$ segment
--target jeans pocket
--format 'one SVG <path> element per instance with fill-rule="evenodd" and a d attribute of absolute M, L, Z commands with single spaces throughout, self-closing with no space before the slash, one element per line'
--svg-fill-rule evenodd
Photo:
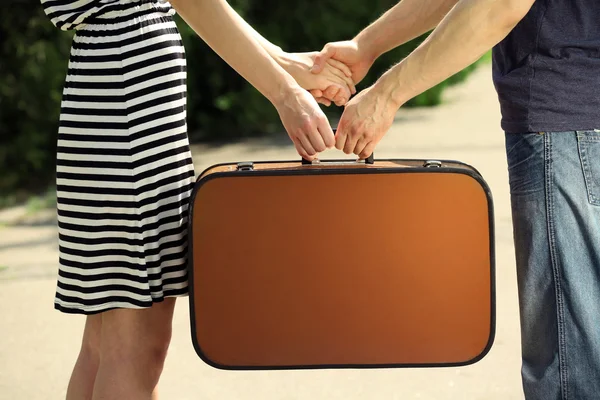
<path fill-rule="evenodd" d="M 600 206 L 600 130 L 590 130 L 586 131 L 577 131 L 578 149 L 589 201 L 592 205 Z"/>
<path fill-rule="evenodd" d="M 511 195 L 531 195 L 543 191 L 545 187 L 544 152 L 544 135 L 540 133 L 531 133 L 517 134 L 507 133 L 505 143 L 508 167 L 510 190 Z"/>

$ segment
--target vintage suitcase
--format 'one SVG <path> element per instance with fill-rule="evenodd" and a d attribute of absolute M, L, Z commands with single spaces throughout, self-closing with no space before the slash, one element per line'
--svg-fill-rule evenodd
<path fill-rule="evenodd" d="M 197 178 L 190 205 L 189 244 L 190 304 L 192 339 L 197 354 L 208 364 L 221 369 L 373 368 L 458 366 L 475 363 L 485 356 L 492 345 L 495 328 L 495 308 L 493 206 L 490 189 L 476 169 L 458 161 L 389 159 L 373 161 L 372 157 L 366 160 L 247 162 L 221 164 L 210 167 Z"/>

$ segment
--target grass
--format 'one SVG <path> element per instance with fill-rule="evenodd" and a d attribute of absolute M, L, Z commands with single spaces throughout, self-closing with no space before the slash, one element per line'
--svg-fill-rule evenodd
<path fill-rule="evenodd" d="M 0 265 L 0 273 L 3 272 L 8 269 L 8 266 L 2 265 Z"/>

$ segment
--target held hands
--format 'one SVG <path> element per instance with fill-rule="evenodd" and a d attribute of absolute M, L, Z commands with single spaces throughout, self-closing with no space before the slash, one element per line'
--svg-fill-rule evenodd
<path fill-rule="evenodd" d="M 352 78 L 350 69 L 343 63 L 332 59 L 328 60 L 324 60 L 319 74 L 311 73 L 311 68 L 314 64 L 319 52 L 297 53 L 288 53 L 282 52 L 278 57 L 277 61 L 296 81 L 301 87 L 309 91 L 317 91 L 329 104 L 332 102 L 339 106 L 345 105 L 352 95 L 356 93 L 356 89 Z"/>
<path fill-rule="evenodd" d="M 380 79 L 376 84 L 363 90 L 346 104 L 335 135 L 336 142 L 335 147 L 347 154 L 355 154 L 364 159 L 372 154 L 376 146 L 392 125 L 398 106 L 389 98 L 387 83 Z M 350 69 L 352 79 L 356 85 L 366 76 L 376 57 L 361 47 L 359 42 L 355 40 L 328 43 L 316 57 L 311 72 L 319 75 L 330 60 L 335 60 L 344 64 Z M 321 103 L 328 105 L 327 93 L 319 90 L 311 90 L 311 94 Z"/>
<path fill-rule="evenodd" d="M 362 91 L 349 101 L 351 94 L 357 93 L 354 85 L 363 79 L 376 59 L 360 48 L 358 42 L 352 40 L 327 44 L 321 52 L 303 53 L 282 53 L 278 61 L 294 78 L 300 87 L 292 91 L 277 108 L 283 123 L 299 154 L 309 160 L 315 159 L 318 153 L 334 146 L 348 154 L 355 154 L 362 158 L 367 158 L 392 125 L 398 106 L 391 101 L 385 82 L 380 82 Z M 316 102 L 329 106 L 333 101 L 337 106 L 345 105 L 345 109 L 340 120 L 335 138 L 326 117 Z"/>
<path fill-rule="evenodd" d="M 356 40 L 343 41 L 328 43 L 324 47 L 315 57 L 314 64 L 311 70 L 312 74 L 320 74 L 330 61 L 335 61 L 343 63 L 351 72 L 351 78 L 356 85 L 364 78 L 375 60 L 375 56 L 371 54 L 366 50 L 362 48 Z M 330 105 L 329 94 L 317 89 L 318 90 L 311 90 L 311 94 L 321 103 L 327 106 Z"/>
<path fill-rule="evenodd" d="M 292 85 L 275 105 L 283 124 L 299 155 L 308 160 L 313 160 L 317 154 L 335 145 L 335 140 L 333 132 L 325 115 L 318 105 L 317 101 L 309 94 L 308 90 L 318 90 L 321 96 L 326 96 L 327 101 L 332 102 L 340 106 L 346 104 L 350 98 L 356 91 L 349 68 L 341 62 L 333 60 L 325 64 L 319 74 L 314 74 L 310 71 L 318 52 L 304 53 L 289 53 L 281 52 L 276 55 L 276 60 L 294 79 L 297 85 Z"/>

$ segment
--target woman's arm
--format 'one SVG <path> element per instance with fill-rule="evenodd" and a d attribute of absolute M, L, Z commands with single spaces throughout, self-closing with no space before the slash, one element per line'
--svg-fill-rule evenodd
<path fill-rule="evenodd" d="M 256 41 L 239 22 L 237 14 L 225 0 L 171 0 L 170 2 L 179 14 L 198 35 L 223 59 L 275 105 L 279 103 L 290 94 L 290 90 L 297 86 L 295 80 L 278 65 Z"/>
<path fill-rule="evenodd" d="M 325 116 L 312 96 L 298 85 L 292 76 L 280 66 L 244 27 L 236 13 L 225 0 L 170 0 L 171 4 L 188 24 L 214 51 L 270 101 L 276 108 L 287 131 L 301 156 L 311 159 L 319 152 L 333 146 L 334 138 L 332 130 Z"/>
<path fill-rule="evenodd" d="M 321 76 L 315 76 L 310 70 L 314 62 L 317 52 L 307 53 L 288 53 L 265 38 L 238 14 L 234 14 L 241 28 L 250 36 L 255 38 L 256 40 L 271 57 L 293 77 L 300 86 L 307 90 L 316 90 L 326 98 L 329 102 L 334 101 L 338 106 L 342 106 L 348 101 L 352 94 L 356 93 L 355 85 L 351 77 L 352 73 L 346 65 L 338 61 L 330 60 L 324 66 Z M 328 105 L 327 101 L 323 103 Z"/>
<path fill-rule="evenodd" d="M 272 43 L 261 35 L 236 12 L 235 17 L 241 29 L 243 29 L 249 36 L 254 37 L 259 44 L 264 48 L 267 53 L 274 58 L 284 51 L 278 46 Z"/>

